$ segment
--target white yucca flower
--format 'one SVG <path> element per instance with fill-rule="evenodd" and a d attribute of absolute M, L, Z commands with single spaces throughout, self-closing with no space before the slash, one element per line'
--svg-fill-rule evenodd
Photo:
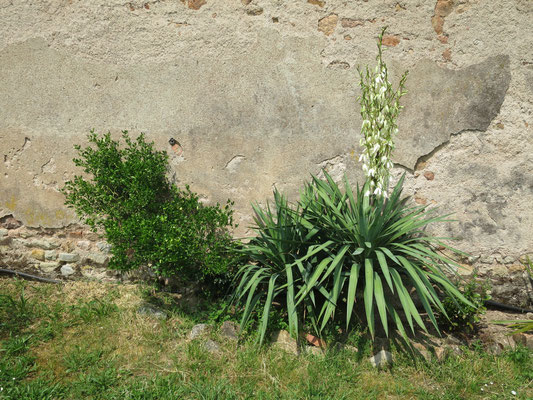
<path fill-rule="evenodd" d="M 363 163 L 363 167 L 370 189 L 364 195 L 370 195 L 387 197 L 387 191 L 389 180 L 390 170 L 393 166 L 391 159 L 394 146 L 393 138 L 398 132 L 396 122 L 400 109 L 399 100 L 404 93 L 403 89 L 407 73 L 401 78 L 399 88 L 394 92 L 388 78 L 388 73 L 386 65 L 382 59 L 382 40 L 385 29 L 383 29 L 379 37 L 377 58 L 378 64 L 372 72 L 367 66 L 365 73 L 359 68 L 362 94 L 360 98 L 361 108 L 361 114 L 363 121 L 361 129 L 362 136 L 359 144 L 364 148 L 358 160 Z"/>

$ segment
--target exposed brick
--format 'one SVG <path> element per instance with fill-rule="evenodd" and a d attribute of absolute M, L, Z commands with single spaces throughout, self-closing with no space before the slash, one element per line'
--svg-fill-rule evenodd
<path fill-rule="evenodd" d="M 433 180 L 434 178 L 434 173 L 430 171 L 426 171 L 425 173 L 424 171 L 424 177 L 428 180 Z"/>
<path fill-rule="evenodd" d="M 311 4 L 316 5 L 320 7 L 325 7 L 323 6 L 327 3 L 325 1 L 321 0 L 308 0 L 308 3 Z"/>
<path fill-rule="evenodd" d="M 444 35 L 438 35 L 437 39 L 442 43 L 445 44 L 449 43 L 448 42 L 448 37 Z"/>
<path fill-rule="evenodd" d="M 353 28 L 358 26 L 362 26 L 364 23 L 364 21 L 356 19 L 348 18 L 342 18 L 341 21 L 341 26 L 345 28 Z"/>
<path fill-rule="evenodd" d="M 384 35 L 382 39 L 382 44 L 388 47 L 393 47 L 397 46 L 400 42 L 400 40 L 398 37 L 391 35 Z"/>
<path fill-rule="evenodd" d="M 334 14 L 331 14 L 323 18 L 318 21 L 318 29 L 319 31 L 324 33 L 326 36 L 330 36 L 335 30 L 338 20 L 338 15 Z"/>
<path fill-rule="evenodd" d="M 206 4 L 206 1 L 204 0 L 188 0 L 188 7 L 189 9 L 198 10 L 204 5 Z"/>

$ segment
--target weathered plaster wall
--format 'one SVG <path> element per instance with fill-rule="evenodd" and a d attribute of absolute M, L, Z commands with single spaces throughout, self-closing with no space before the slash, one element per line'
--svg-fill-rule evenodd
<path fill-rule="evenodd" d="M 397 144 L 395 176 L 407 171 L 407 189 L 419 204 L 438 204 L 443 212 L 454 212 L 457 222 L 435 228 L 435 232 L 460 237 L 456 246 L 474 255 L 468 262 L 501 284 L 495 295 L 518 302 L 527 302 L 525 273 L 517 260 L 526 253 L 533 253 L 533 50 L 533 2 L 526 0 L 358 0 L 347 1 L 331 0 L 160 0 L 147 2 L 115 0 L 50 0 L 46 1 L 0 0 L 0 157 L 0 224 L 0 244 L 5 258 L 58 272 L 66 261 L 31 253 L 37 239 L 43 237 L 65 253 L 80 253 L 75 270 L 102 252 L 66 208 L 57 189 L 76 172 L 71 162 L 74 144 L 83 144 L 88 130 L 145 132 L 160 148 L 169 151 L 177 182 L 190 184 L 209 201 L 233 200 L 243 229 L 251 222 L 249 202 L 267 200 L 274 186 L 295 197 L 303 179 L 325 167 L 338 178 L 345 172 L 353 182 L 362 178 L 358 163 L 360 119 L 356 98 L 359 92 L 356 66 L 374 63 L 376 38 L 383 25 L 388 25 L 386 60 L 394 77 L 410 70 Z M 184 146 L 181 156 L 174 153 L 167 142 L 173 136 Z M 92 265 L 106 265 L 102 256 Z M 9 216 L 22 223 L 19 228 Z"/>

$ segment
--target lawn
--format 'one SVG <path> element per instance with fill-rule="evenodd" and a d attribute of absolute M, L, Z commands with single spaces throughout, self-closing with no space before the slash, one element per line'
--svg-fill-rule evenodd
<path fill-rule="evenodd" d="M 257 347 L 254 335 L 245 336 L 239 344 L 217 333 L 221 322 L 215 319 L 217 306 L 191 306 L 174 294 L 158 292 L 149 286 L 88 282 L 70 282 L 60 285 L 37 283 L 4 278 L 0 280 L 0 399 L 319 399 L 533 399 L 533 359 L 529 350 L 521 347 L 496 355 L 487 354 L 479 344 L 462 348 L 462 355 L 451 355 L 444 360 L 427 362 L 392 348 L 394 363 L 390 369 L 377 370 L 369 364 L 370 344 L 362 335 L 349 338 L 360 351 L 329 351 L 324 355 L 307 354 L 296 356 L 272 346 Z M 167 319 L 137 312 L 140 306 L 150 301 L 166 313 Z M 209 323 L 213 328 L 205 335 L 190 341 L 189 334 L 194 324 Z M 220 345 L 217 351 L 209 351 L 205 345 L 208 339 Z"/>

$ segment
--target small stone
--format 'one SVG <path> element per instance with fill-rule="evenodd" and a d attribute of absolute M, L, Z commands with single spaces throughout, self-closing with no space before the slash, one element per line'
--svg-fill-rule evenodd
<path fill-rule="evenodd" d="M 8 230 L 6 229 L 1 228 L 0 231 L 0 238 L 4 238 L 3 237 L 8 235 Z"/>
<path fill-rule="evenodd" d="M 400 40 L 398 37 L 391 35 L 384 35 L 382 39 L 382 44 L 388 47 L 393 47 L 397 46 L 400 42 Z"/>
<path fill-rule="evenodd" d="M 514 262 L 515 260 L 515 258 L 510 256 L 505 256 L 503 259 L 503 263 L 506 264 L 510 264 Z"/>
<path fill-rule="evenodd" d="M 459 339 L 454 336 L 450 335 L 445 338 L 444 343 L 450 345 L 455 345 L 459 346 L 463 343 Z"/>
<path fill-rule="evenodd" d="M 80 258 L 79 254 L 73 253 L 60 253 L 59 256 L 59 261 L 68 262 L 76 262 L 80 260 Z"/>
<path fill-rule="evenodd" d="M 434 173 L 430 171 L 426 171 L 425 173 L 424 171 L 424 177 L 428 180 L 434 180 Z"/>
<path fill-rule="evenodd" d="M 71 264 L 66 264 L 61 267 L 61 274 L 66 277 L 74 274 L 75 272 L 75 270 Z"/>
<path fill-rule="evenodd" d="M 97 265 L 104 266 L 107 264 L 109 258 L 107 255 L 98 253 L 92 253 L 87 256 L 88 261 Z"/>
<path fill-rule="evenodd" d="M 90 248 L 91 244 L 91 242 L 84 240 L 82 241 L 78 241 L 76 244 L 77 247 L 83 250 L 88 250 Z"/>
<path fill-rule="evenodd" d="M 442 35 L 438 35 L 437 37 L 440 42 L 444 44 L 447 44 L 448 42 L 448 36 Z"/>
<path fill-rule="evenodd" d="M 231 321 L 224 321 L 220 329 L 220 334 L 225 337 L 231 340 L 238 340 L 239 326 L 239 325 Z"/>
<path fill-rule="evenodd" d="M 327 36 L 331 35 L 335 30 L 338 21 L 338 17 L 336 14 L 332 14 L 322 18 L 318 21 L 318 30 L 323 33 Z"/>
<path fill-rule="evenodd" d="M 385 350 L 381 350 L 376 354 L 369 358 L 369 360 L 373 367 L 377 368 L 381 368 L 392 365 L 392 354 L 389 352 Z"/>
<path fill-rule="evenodd" d="M 533 351 L 533 335 L 531 334 L 527 334 L 525 335 L 526 339 L 526 346 L 529 350 Z M 530 319 L 532 319 L 531 317 Z"/>
<path fill-rule="evenodd" d="M 361 20 L 360 20 L 349 18 L 342 18 L 341 21 L 341 26 L 344 28 L 353 28 L 359 26 L 361 26 L 365 23 Z"/>
<path fill-rule="evenodd" d="M 442 56 L 447 62 L 451 61 L 451 49 L 448 48 L 443 51 Z"/>
<path fill-rule="evenodd" d="M 57 254 L 56 251 L 52 250 L 47 250 L 43 252 L 45 253 L 44 254 L 45 260 L 55 260 L 57 258 Z"/>
<path fill-rule="evenodd" d="M 526 268 L 524 265 L 518 264 L 514 264 L 507 267 L 510 274 L 520 273 L 526 270 Z"/>
<path fill-rule="evenodd" d="M 157 308 L 150 304 L 145 304 L 141 305 L 138 309 L 137 312 L 142 315 L 147 315 L 158 319 L 165 320 L 169 317 L 168 316 L 166 312 Z"/>
<path fill-rule="evenodd" d="M 98 249 L 99 250 L 104 253 L 109 253 L 111 249 L 112 245 L 106 242 L 97 242 L 96 245 Z"/>
<path fill-rule="evenodd" d="M 509 272 L 507 268 L 503 265 L 493 265 L 491 271 L 492 269 L 492 272 L 493 276 L 500 277 L 505 277 L 509 275 Z"/>
<path fill-rule="evenodd" d="M 447 353 L 447 351 L 446 347 L 436 347 L 434 350 L 436 359 L 440 362 L 444 361 L 446 357 Z"/>
<path fill-rule="evenodd" d="M 209 325 L 205 324 L 198 324 L 192 327 L 192 329 L 188 336 L 191 341 L 207 332 L 209 328 Z"/>
<path fill-rule="evenodd" d="M 494 262 L 494 257 L 490 255 L 482 255 L 480 258 L 480 262 L 486 264 L 492 264 L 493 260 Z"/>
<path fill-rule="evenodd" d="M 31 257 L 37 260 L 44 261 L 45 259 L 45 251 L 41 249 L 35 249 L 31 251 Z"/>
<path fill-rule="evenodd" d="M 220 351 L 220 347 L 219 344 L 210 339 L 204 343 L 204 348 L 210 353 L 217 353 Z"/>
<path fill-rule="evenodd" d="M 274 333 L 272 340 L 273 346 L 293 354 L 298 355 L 299 351 L 297 341 L 293 338 L 291 336 L 288 331 L 284 330 L 279 331 Z"/>
<path fill-rule="evenodd" d="M 55 268 L 56 270 L 58 266 L 59 268 L 59 263 L 55 262 L 43 262 L 41 263 L 40 264 L 40 268 L 43 272 L 48 273 L 50 273 L 55 272 Z"/>
<path fill-rule="evenodd" d="M 430 362 L 432 357 L 430 352 L 423 344 L 419 343 L 414 343 L 413 346 L 416 352 L 421 356 L 428 362 Z"/>
<path fill-rule="evenodd" d="M 50 242 L 45 240 L 32 240 L 34 241 L 29 241 L 24 243 L 26 247 L 34 248 L 38 248 L 46 250 L 50 250 L 59 247 L 59 245 Z"/>

